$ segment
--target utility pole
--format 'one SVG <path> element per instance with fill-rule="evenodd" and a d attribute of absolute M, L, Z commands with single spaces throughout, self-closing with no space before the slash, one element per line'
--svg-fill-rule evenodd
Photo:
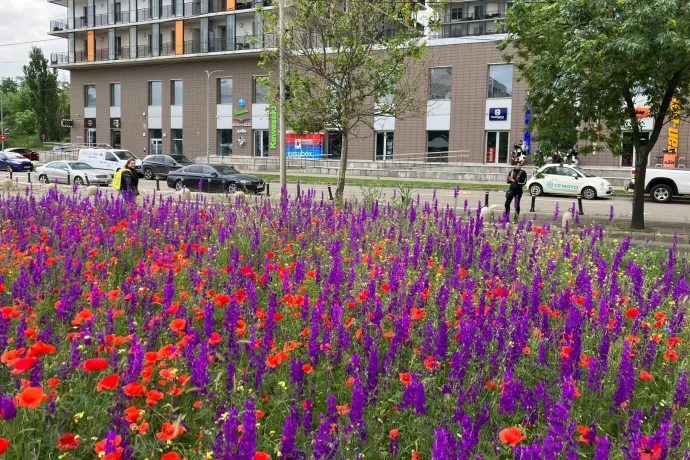
<path fill-rule="evenodd" d="M 206 96 L 206 133 L 207 155 L 207 163 L 210 163 L 210 156 L 209 135 L 209 94 L 210 78 L 212 74 L 219 72 L 224 72 L 224 70 L 216 70 L 209 72 L 208 70 L 204 70 L 207 75 Z"/>
<path fill-rule="evenodd" d="M 284 0 L 279 0 L 279 26 L 280 30 L 279 45 L 279 92 L 280 104 L 279 111 L 279 130 L 281 137 L 279 155 L 281 192 L 287 186 L 286 167 L 286 153 L 285 110 L 285 51 L 283 38 L 285 33 Z"/>
<path fill-rule="evenodd" d="M 4 93 L 0 89 L 0 123 L 1 127 L 0 134 L 4 136 L 4 116 L 3 103 L 3 99 Z M 2 140 L 2 151 L 4 151 L 4 140 Z"/>

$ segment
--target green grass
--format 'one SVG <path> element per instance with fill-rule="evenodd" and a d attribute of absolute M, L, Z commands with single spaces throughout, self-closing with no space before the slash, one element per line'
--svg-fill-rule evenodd
<path fill-rule="evenodd" d="M 505 189 L 507 185 L 491 183 L 473 183 L 457 182 L 431 181 L 414 181 L 395 179 L 392 180 L 382 179 L 346 178 L 346 185 L 361 186 L 370 186 L 375 185 L 383 187 L 391 187 L 396 188 L 402 186 L 408 186 L 416 188 L 453 189 L 459 186 L 462 189 L 471 189 L 482 190 L 489 189 L 494 190 L 501 189 Z M 299 182 L 302 184 L 330 184 L 336 186 L 337 178 L 294 175 L 288 175 L 288 181 L 292 183 Z M 253 173 L 251 174 L 257 176 L 267 181 L 279 181 L 279 175 L 275 174 L 269 174 Z"/>

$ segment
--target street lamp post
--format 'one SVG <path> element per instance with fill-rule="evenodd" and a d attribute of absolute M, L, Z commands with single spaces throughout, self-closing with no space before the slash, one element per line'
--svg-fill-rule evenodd
<path fill-rule="evenodd" d="M 0 122 L 1 128 L 0 135 L 4 135 L 4 124 L 3 103 L 3 93 L 0 89 Z M 2 149 L 4 152 L 4 140 L 2 140 Z"/>
<path fill-rule="evenodd" d="M 210 163 L 210 156 L 209 135 L 209 94 L 210 78 L 212 74 L 219 72 L 224 72 L 224 70 L 216 70 L 209 72 L 208 70 L 204 70 L 207 75 L 206 96 L 206 133 L 207 155 L 207 163 Z"/>
<path fill-rule="evenodd" d="M 280 38 L 279 45 L 279 95 L 280 102 L 279 125 L 279 131 L 281 135 L 279 157 L 281 190 L 286 187 L 287 180 L 286 173 L 286 153 L 285 112 L 285 51 L 283 38 L 285 33 L 284 0 L 279 0 L 279 20 Z"/>

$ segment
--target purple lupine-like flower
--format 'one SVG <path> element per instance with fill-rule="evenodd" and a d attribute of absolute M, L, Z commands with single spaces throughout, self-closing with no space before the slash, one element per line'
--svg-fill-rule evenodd
<path fill-rule="evenodd" d="M 251 459 L 256 451 L 256 438 L 257 434 L 256 421 L 256 412 L 254 403 L 249 400 L 245 402 L 242 427 L 243 426 L 242 436 L 239 444 L 238 459 L 247 460 Z"/>
<path fill-rule="evenodd" d="M 686 371 L 683 371 L 679 373 L 677 381 L 673 405 L 678 409 L 682 409 L 687 407 L 690 399 L 690 389 L 689 380 L 690 372 Z"/>
<path fill-rule="evenodd" d="M 15 418 L 17 414 L 17 409 L 14 403 L 14 398 L 9 395 L 2 395 L 0 398 L 0 419 L 9 421 Z"/>
<path fill-rule="evenodd" d="M 418 414 L 426 415 L 426 402 L 425 389 L 423 384 L 419 379 L 418 375 L 416 373 L 411 376 L 411 382 L 406 387 L 404 391 L 400 407 L 403 408 L 410 407 Z"/>
<path fill-rule="evenodd" d="M 295 407 L 291 408 L 289 413 L 285 420 L 282 434 L 281 449 L 282 456 L 287 460 L 293 460 L 294 456 L 294 452 L 296 441 L 296 436 L 299 424 L 299 413 Z"/>
<path fill-rule="evenodd" d="M 614 206 L 612 205 L 610 207 L 609 220 L 611 223 L 614 219 Z"/>
<path fill-rule="evenodd" d="M 559 204 L 557 201 L 556 205 L 553 220 L 555 223 L 558 219 L 559 215 Z"/>
<path fill-rule="evenodd" d="M 457 457 L 457 452 L 458 446 L 453 434 L 442 426 L 437 430 L 435 432 L 434 441 L 432 451 L 432 460 L 455 460 Z"/>

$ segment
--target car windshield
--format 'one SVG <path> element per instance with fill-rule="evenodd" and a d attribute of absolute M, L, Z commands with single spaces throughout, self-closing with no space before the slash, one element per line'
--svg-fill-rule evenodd
<path fill-rule="evenodd" d="M 113 153 L 121 160 L 137 159 L 131 152 L 127 151 L 114 151 Z"/>
<path fill-rule="evenodd" d="M 240 174 L 240 172 L 235 169 L 235 168 L 231 166 L 219 165 L 214 166 L 214 167 L 219 174 L 223 175 L 227 175 Z"/>
<path fill-rule="evenodd" d="M 193 164 L 194 162 L 190 159 L 186 157 L 183 155 L 170 155 L 170 159 L 171 157 L 175 162 L 183 164 Z"/>
<path fill-rule="evenodd" d="M 572 169 L 573 169 L 581 174 L 586 177 L 596 177 L 596 176 L 578 167 L 572 167 Z"/>
<path fill-rule="evenodd" d="M 69 164 L 72 170 L 81 170 L 94 169 L 93 167 L 85 163 L 81 162 L 77 162 L 75 163 L 71 163 Z"/>

